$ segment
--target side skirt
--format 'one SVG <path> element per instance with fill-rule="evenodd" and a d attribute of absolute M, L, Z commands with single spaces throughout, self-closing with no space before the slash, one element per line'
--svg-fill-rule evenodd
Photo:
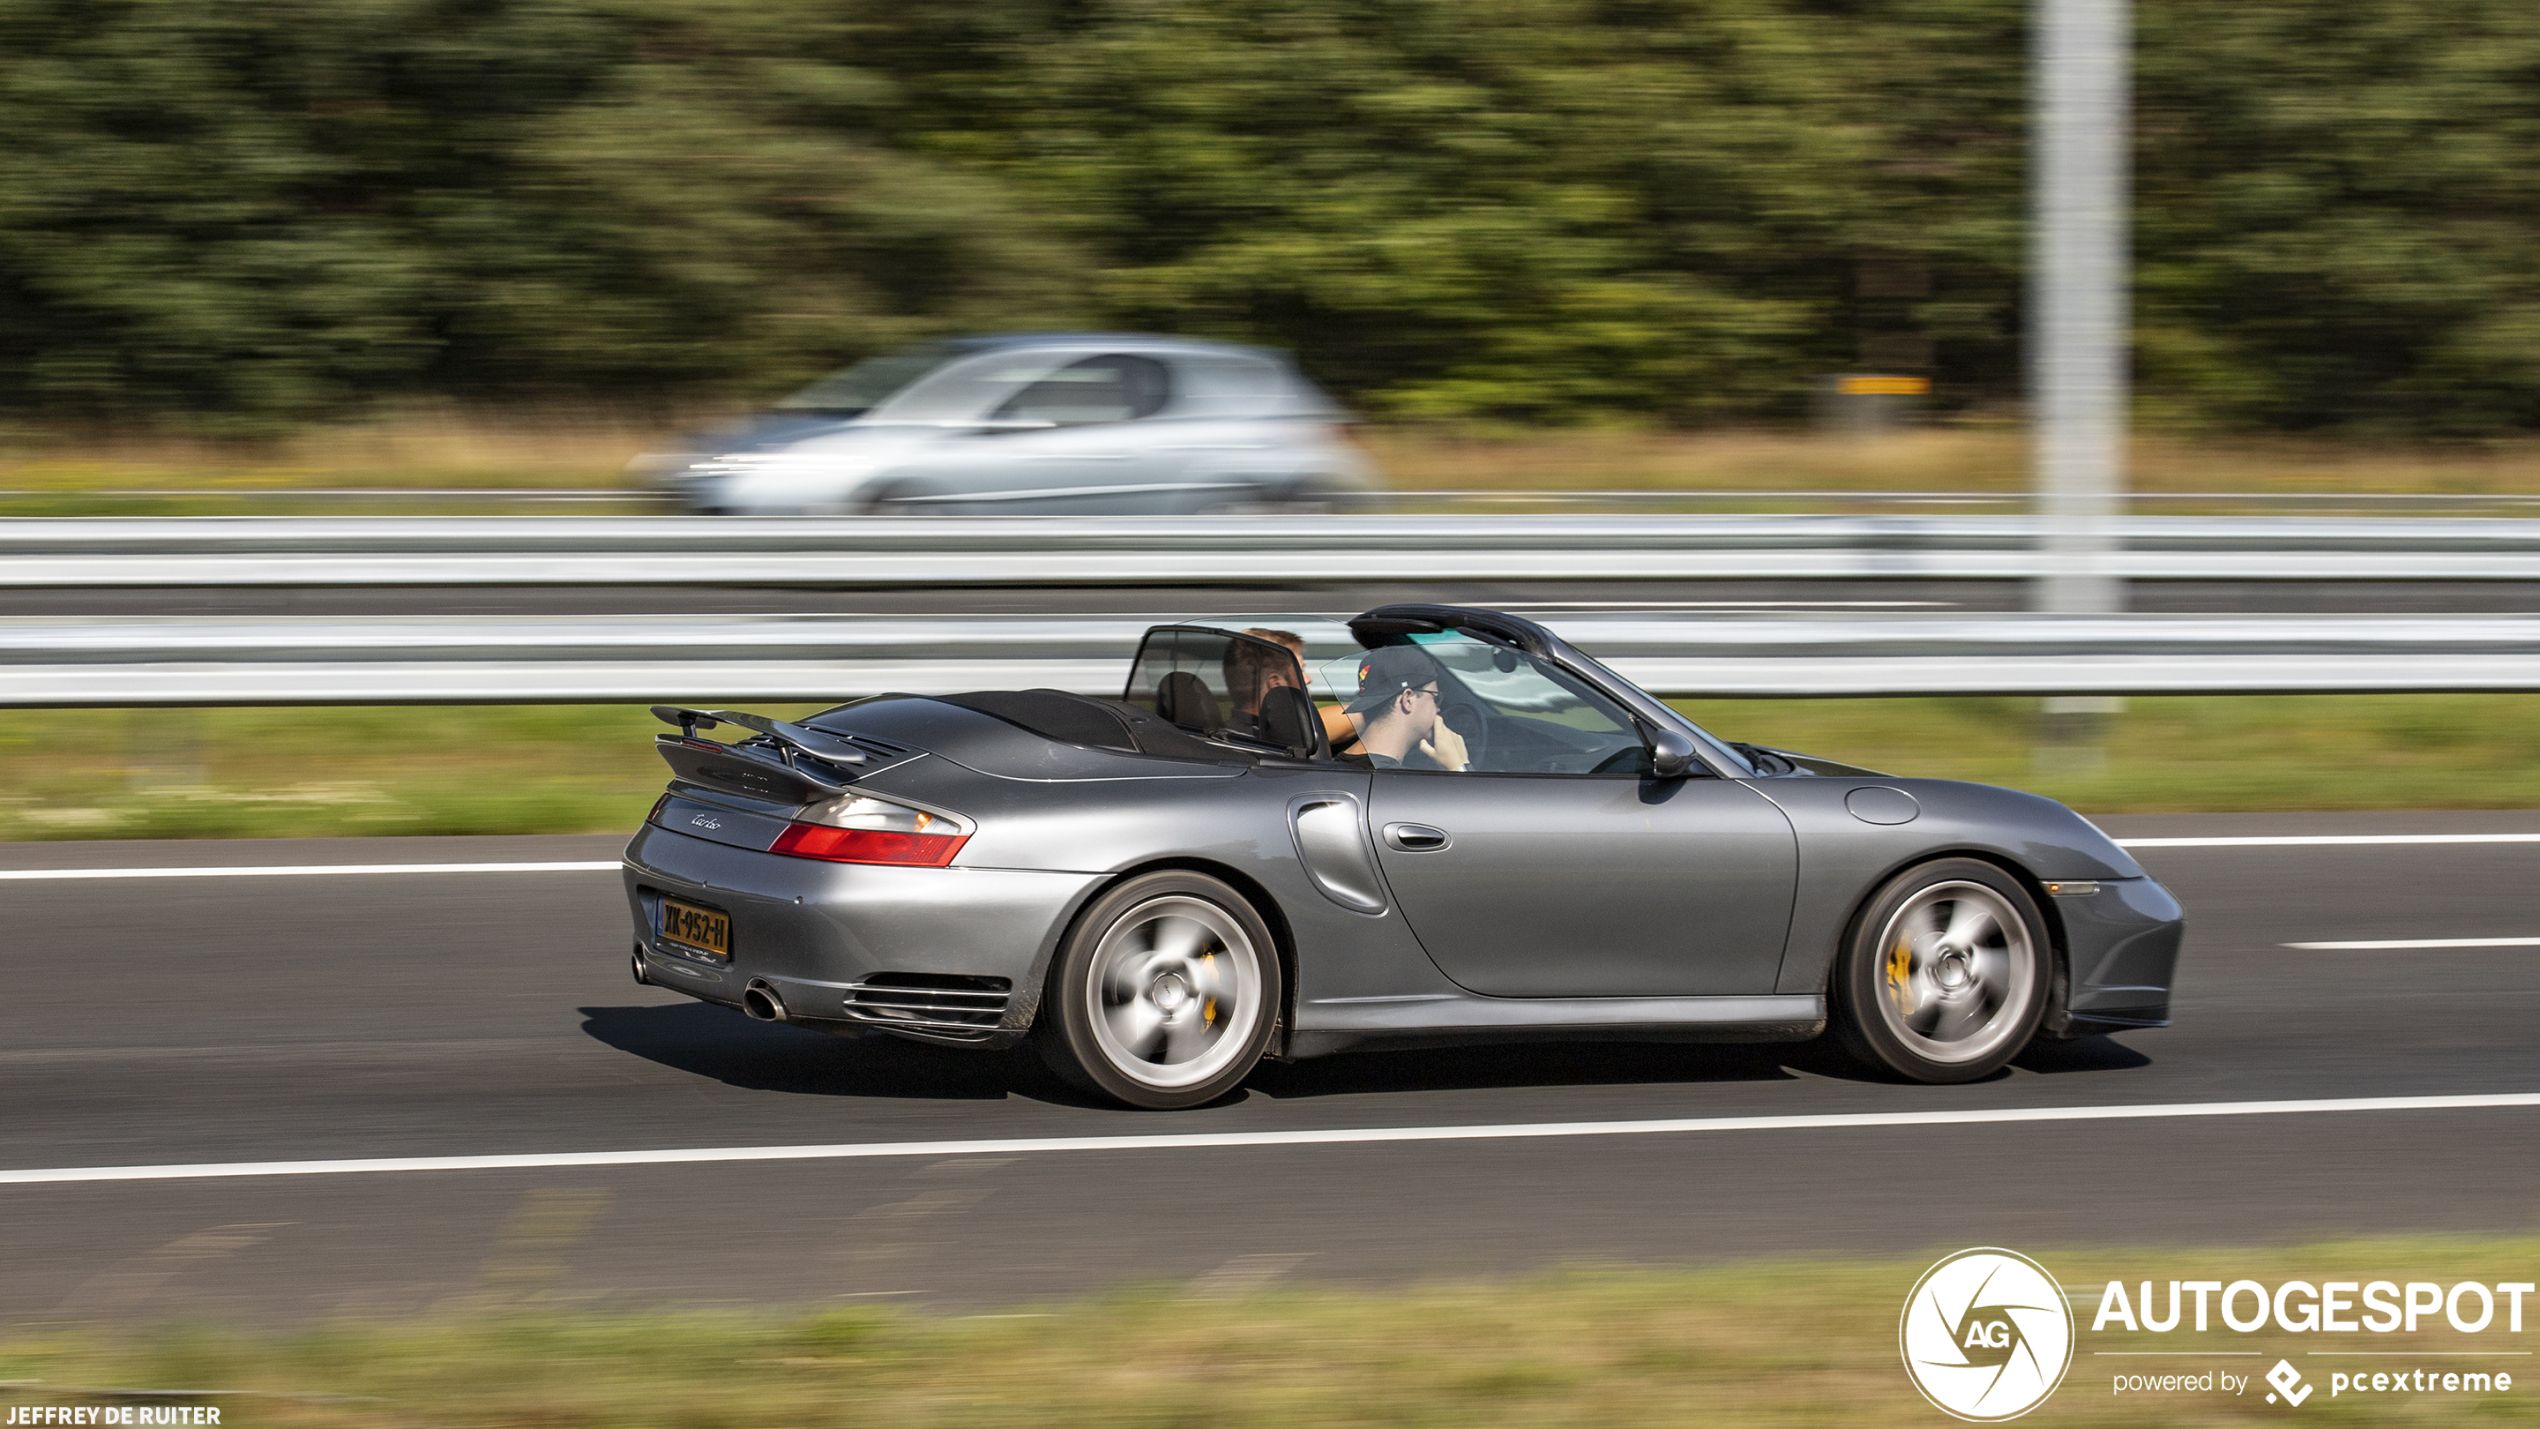
<path fill-rule="evenodd" d="M 1639 1041 L 1786 1042 L 1810 1040 L 1824 1032 L 1826 1001 L 1816 994 L 1663 998 L 1494 999 L 1449 994 L 1406 998 L 1342 999 L 1306 1003 L 1297 1008 L 1299 1026 L 1288 1036 L 1287 1057 L 1300 1059 L 1348 1051 L 1520 1041 Z"/>

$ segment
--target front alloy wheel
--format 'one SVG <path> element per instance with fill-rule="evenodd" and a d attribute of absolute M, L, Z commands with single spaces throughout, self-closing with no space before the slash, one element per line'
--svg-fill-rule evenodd
<path fill-rule="evenodd" d="M 1857 922 L 1837 972 L 1838 1031 L 1855 1056 L 1920 1082 L 1969 1082 L 1994 1072 L 2026 1046 L 2042 1019 L 2050 975 L 2050 945 L 2034 902 L 2018 882 L 1992 863 L 1956 858 L 1908 869 L 1878 892 Z"/>
<path fill-rule="evenodd" d="M 1089 906 L 1055 959 L 1040 1029 L 1043 1051 L 1055 1070 L 1072 1082 L 1142 1108 L 1169 1109 L 1205 1104 L 1233 1090 L 1258 1062 L 1268 1042 L 1282 994 L 1279 966 L 1267 929 L 1247 902 L 1220 881 L 1193 873 L 1167 872 L 1133 878 Z"/>

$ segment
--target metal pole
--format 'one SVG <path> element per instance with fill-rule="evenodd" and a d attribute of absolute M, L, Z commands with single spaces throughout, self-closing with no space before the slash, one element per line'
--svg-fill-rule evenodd
<path fill-rule="evenodd" d="M 2129 0 L 2037 0 L 2034 23 L 2029 354 L 2037 505 L 2043 528 L 2043 570 L 2034 587 L 2033 606 L 2042 611 L 2072 614 L 2106 613 L 2124 608 L 2124 587 L 2110 565 L 2124 474 L 2128 397 Z"/>

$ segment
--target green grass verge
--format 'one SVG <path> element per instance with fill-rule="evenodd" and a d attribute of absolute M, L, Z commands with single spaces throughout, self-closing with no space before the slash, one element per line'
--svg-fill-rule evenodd
<path fill-rule="evenodd" d="M 1821 755 L 1900 775 L 1973 780 L 2034 790 L 2093 813 L 2482 808 L 2540 808 L 2540 697 L 2507 695 L 2461 695 L 2162 697 L 2129 699 L 2122 713 L 2104 717 L 2097 746 L 2039 749 L 2044 722 L 2036 699 L 1992 698 L 1676 701 L 1677 706 L 1722 737 Z"/>
<path fill-rule="evenodd" d="M 597 706 L 65 711 L 19 718 L 0 734 L 0 839 L 551 833 L 631 830 L 667 777 L 650 744 L 659 727 L 640 707 Z M 2091 812 L 2540 807 L 2540 698 L 2516 695 L 2141 698 L 2104 722 L 2103 765 L 2076 751 L 2038 753 L 2038 701 L 2010 698 L 1681 701 L 1679 706 L 1725 737 L 1798 749 L 1901 775 L 1970 779 L 2037 790 Z M 799 715 L 814 707 L 786 705 L 767 712 Z"/>
<path fill-rule="evenodd" d="M 60 711 L 17 719 L 0 737 L 0 839 L 285 837 L 632 831 L 668 776 L 651 742 L 663 728 L 642 706 L 494 706 Z M 819 705 L 765 705 L 771 714 L 807 714 Z"/>
<path fill-rule="evenodd" d="M 508 1426 L 715 1429 L 725 1426 L 1129 1426 L 1133 1429 L 1298 1429 L 1302 1426 L 1948 1425 L 1909 1385 L 1896 1350 L 1899 1311 L 1929 1257 L 1862 1262 L 1782 1261 L 1697 1270 L 1578 1269 L 1524 1279 L 1371 1290 L 1303 1287 L 1217 1300 L 1159 1287 L 966 1319 L 862 1307 L 815 1313 L 596 1314 L 528 1301 L 484 1300 L 411 1323 L 341 1324 L 274 1336 L 205 1326 L 20 1328 L 0 1340 L 0 1405 L 96 1402 L 73 1386 L 259 1391 L 220 1399 L 223 1426 Z M 2093 1333 L 2092 1310 L 2107 1279 L 2500 1281 L 2526 1277 L 2540 1240 L 2413 1238 L 2246 1250 L 2058 1251 L 2027 1247 L 2076 1297 L 2077 1356 L 2063 1386 L 2024 1423 L 2205 1425 L 2282 1421 L 2259 1376 L 2286 1354 L 2319 1386 L 2299 1417 L 2333 1423 L 2530 1422 L 2540 1417 L 2540 1374 L 2521 1359 L 2307 1360 L 2318 1337 L 2275 1332 Z M 2329 1397 L 2328 1369 L 2505 1367 L 2519 1383 L 2508 1394 Z M 2112 1373 L 2158 1364 L 2174 1371 L 2227 1366 L 2253 1380 L 2247 1394 L 2116 1395 Z M 2438 1316 L 2420 1332 L 2340 1336 L 2381 1352 L 2521 1349 L 2501 1317 L 2476 1337 L 2451 1331 Z M 2205 1361 L 2106 1359 L 2091 1350 L 2259 1350 L 2264 1357 Z"/>

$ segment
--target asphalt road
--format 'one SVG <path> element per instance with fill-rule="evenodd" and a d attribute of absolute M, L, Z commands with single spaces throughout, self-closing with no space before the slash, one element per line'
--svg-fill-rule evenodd
<path fill-rule="evenodd" d="M 1262 1070 L 1231 1103 L 1169 1117 L 1093 1107 L 1021 1054 L 987 1056 L 761 1025 L 627 980 L 625 910 L 610 872 L 2 882 L 0 1168 L 1533 1122 L 2540 1091 L 2540 948 L 2328 953 L 2284 949 L 2292 941 L 2540 935 L 2540 844 L 2145 850 L 2141 857 L 2187 904 L 2192 926 L 2173 1028 L 2044 1049 L 1983 1085 L 1935 1089 L 1868 1081 L 1816 1048 L 1575 1046 L 1354 1056 Z M 878 1300 L 991 1310 L 1138 1281 L 1230 1289 L 1286 1277 L 1373 1281 L 1510 1272 L 1574 1261 L 1692 1262 L 1775 1253 L 2264 1241 L 2425 1229 L 2527 1230 L 2540 1163 L 2540 1108 L 1789 1130 L 1567 1139 L 1387 1143 L 0 1186 L 0 1323 L 217 1314 L 272 1321 L 548 1300 L 594 1305 Z M 3 846 L 0 868 L 609 859 L 619 840 L 575 838 Z M 2110 818 L 2116 834 L 2540 831 L 2536 813 Z"/>

